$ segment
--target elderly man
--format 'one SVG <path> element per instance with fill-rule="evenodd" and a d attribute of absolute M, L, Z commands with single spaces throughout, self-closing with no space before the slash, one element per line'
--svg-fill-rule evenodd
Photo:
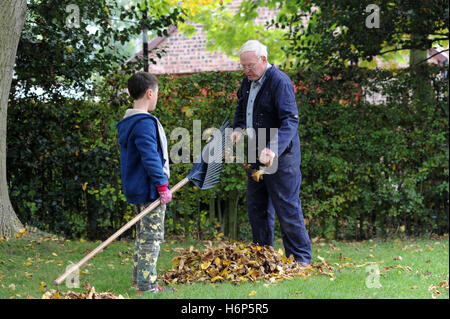
<path fill-rule="evenodd" d="M 259 154 L 259 164 L 254 160 L 248 173 L 247 191 L 248 195 L 247 202 L 248 215 L 252 230 L 253 242 L 260 245 L 273 245 L 275 211 L 279 219 L 286 256 L 292 255 L 303 267 L 311 262 L 311 249 L 309 236 L 305 227 L 299 194 L 301 179 L 300 165 L 301 159 L 299 135 L 297 131 L 299 120 L 293 85 L 288 76 L 267 62 L 267 47 L 254 39 L 245 43 L 239 51 L 241 68 L 244 70 L 245 76 L 237 93 L 238 103 L 236 108 L 233 126 L 234 130 L 231 136 L 233 142 L 239 141 L 243 134 L 241 129 L 246 129 L 249 140 L 249 145 L 255 145 L 257 141 L 263 140 L 263 148 L 259 148 L 255 156 L 251 156 L 250 152 L 257 150 L 249 147 L 248 159 L 254 158 Z M 260 163 L 269 169 L 276 162 L 276 167 L 271 174 L 264 174 L 261 180 L 253 179 L 251 171 L 260 170 Z M 269 134 L 275 130 L 276 134 Z"/>

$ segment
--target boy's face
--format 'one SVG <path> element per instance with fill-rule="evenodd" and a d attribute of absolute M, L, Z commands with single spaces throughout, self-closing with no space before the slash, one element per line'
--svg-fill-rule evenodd
<path fill-rule="evenodd" d="M 157 86 L 153 89 L 149 89 L 146 91 L 146 95 L 145 95 L 148 101 L 149 106 L 148 107 L 148 111 L 153 111 L 156 107 L 157 102 L 158 98 L 158 86 Z"/>

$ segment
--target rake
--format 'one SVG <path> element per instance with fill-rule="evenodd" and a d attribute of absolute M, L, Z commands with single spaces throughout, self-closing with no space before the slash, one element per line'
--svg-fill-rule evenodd
<path fill-rule="evenodd" d="M 224 153 L 225 143 L 225 130 L 229 125 L 228 121 L 225 121 L 208 142 L 191 170 L 185 178 L 179 182 L 170 190 L 172 194 L 177 191 L 190 181 L 200 189 L 204 190 L 211 188 L 219 181 L 222 164 L 222 157 Z M 77 270 L 90 259 L 102 250 L 123 233 L 145 216 L 160 205 L 160 199 L 157 199 L 141 212 L 87 255 L 77 263 L 73 265 L 63 274 L 54 281 L 55 286 L 61 284 L 66 278 Z"/>

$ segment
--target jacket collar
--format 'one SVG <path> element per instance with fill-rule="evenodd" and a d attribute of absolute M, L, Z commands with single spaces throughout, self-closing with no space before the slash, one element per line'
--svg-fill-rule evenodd
<path fill-rule="evenodd" d="M 276 69 L 276 67 L 275 66 L 268 63 L 268 64 L 264 73 L 260 79 L 257 82 L 262 85 L 267 79 L 270 79 Z M 246 80 L 248 85 L 250 86 L 252 81 L 251 82 L 245 74 L 245 80 Z"/>

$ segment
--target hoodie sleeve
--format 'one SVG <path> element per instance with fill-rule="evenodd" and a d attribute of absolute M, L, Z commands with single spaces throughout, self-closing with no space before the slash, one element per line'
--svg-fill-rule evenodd
<path fill-rule="evenodd" d="M 151 119 L 144 119 L 137 123 L 134 132 L 135 138 L 134 140 L 141 157 L 142 163 L 147 174 L 155 185 L 162 185 L 168 183 L 167 178 L 164 173 L 160 155 L 158 149 L 158 137 L 155 122 Z"/>

